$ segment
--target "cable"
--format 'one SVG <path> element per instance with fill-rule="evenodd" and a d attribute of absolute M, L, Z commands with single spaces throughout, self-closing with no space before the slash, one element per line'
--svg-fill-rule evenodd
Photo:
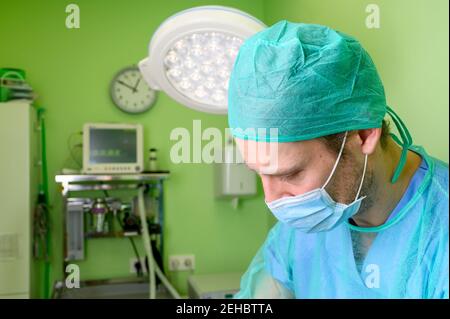
<path fill-rule="evenodd" d="M 168 290 L 171 295 L 176 299 L 181 299 L 181 297 L 174 287 L 173 287 L 163 273 L 159 267 L 157 263 L 155 263 L 155 268 L 156 274 L 164 285 Z"/>
<path fill-rule="evenodd" d="M 159 277 L 161 281 L 176 300 L 181 298 L 176 289 L 172 286 L 163 273 L 157 264 L 154 260 L 153 255 L 147 223 L 145 215 L 144 192 L 145 187 L 141 186 L 138 193 L 138 203 L 139 213 L 141 220 L 142 234 L 143 234 L 142 238 L 144 242 L 144 246 L 146 250 L 148 261 L 149 267 L 150 299 L 155 299 L 156 295 L 155 278 L 155 273 Z"/>
<path fill-rule="evenodd" d="M 137 249 L 136 245 L 132 237 L 127 236 L 131 244 L 136 258 L 141 270 L 143 269 L 143 265 L 142 265 L 140 256 Z M 121 226 L 122 231 L 124 231 L 124 228 L 122 224 L 119 216 L 117 214 L 117 221 L 118 221 L 120 226 Z M 139 273 L 136 275 L 141 276 L 141 274 Z"/>
<path fill-rule="evenodd" d="M 77 164 L 79 169 L 82 167 L 82 163 L 81 163 L 77 160 L 75 154 L 74 156 L 73 149 L 76 147 L 80 147 L 82 146 L 82 142 L 81 144 L 79 143 L 75 145 L 72 146 L 71 144 L 73 136 L 74 136 L 77 134 L 82 135 L 82 132 L 80 131 L 76 132 L 74 132 L 69 135 L 67 142 L 68 149 L 70 154 L 70 156 L 75 163 Z"/>
<path fill-rule="evenodd" d="M 141 270 L 143 269 L 143 265 L 142 265 L 140 256 L 137 249 L 136 245 L 132 237 L 127 236 L 132 246 L 133 252 L 134 250 L 135 258 L 136 258 Z M 116 218 L 122 231 L 124 232 L 124 227 L 120 219 L 119 215 L 117 215 Z M 110 197 L 108 191 L 104 189 L 103 192 L 105 196 L 105 202 L 107 198 Z M 137 273 L 138 277 L 142 274 L 138 273 Z"/>
<path fill-rule="evenodd" d="M 51 230 L 50 219 L 50 213 L 49 209 L 50 205 L 48 181 L 48 173 L 46 151 L 46 132 L 45 119 L 44 115 L 45 109 L 42 107 L 35 105 L 36 107 L 38 120 L 40 127 L 40 138 L 41 160 L 42 165 L 41 168 L 41 182 L 39 186 L 40 190 L 39 191 L 41 203 L 43 204 L 46 209 L 44 212 L 46 219 L 46 230 L 44 237 L 45 244 L 47 257 L 44 263 L 44 299 L 49 299 L 51 265 L 49 257 L 50 246 L 52 242 L 51 237 L 50 228 Z"/>
<path fill-rule="evenodd" d="M 154 263 L 151 244 L 150 241 L 150 237 L 147 225 L 145 214 L 145 208 L 143 196 L 144 191 L 144 187 L 140 187 L 138 193 L 138 204 L 139 214 L 141 219 L 142 237 L 144 242 L 144 246 L 147 254 L 148 262 L 149 286 L 150 286 L 149 293 L 149 299 L 156 299 L 156 291 Z"/>

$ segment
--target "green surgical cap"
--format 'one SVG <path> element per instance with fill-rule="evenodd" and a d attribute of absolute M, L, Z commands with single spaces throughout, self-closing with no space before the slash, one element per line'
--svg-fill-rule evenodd
<path fill-rule="evenodd" d="M 246 40 L 240 49 L 229 81 L 228 112 L 229 126 L 234 137 L 258 141 L 272 142 L 289 142 L 307 140 L 346 131 L 381 127 L 386 112 L 390 115 L 398 130 L 401 138 L 391 134 L 393 138 L 402 148 L 401 158 L 391 180 L 393 184 L 398 178 L 406 162 L 408 148 L 412 145 L 412 139 L 404 123 L 386 103 L 384 89 L 373 61 L 357 40 L 347 35 L 322 25 L 295 23 L 281 21 Z M 273 135 L 273 129 L 277 129 L 277 134 Z"/>
<path fill-rule="evenodd" d="M 301 141 L 350 130 L 381 127 L 386 111 L 386 103 L 384 89 L 374 64 L 370 57 L 357 40 L 349 36 L 322 25 L 295 23 L 281 21 L 276 24 L 256 34 L 244 42 L 239 51 L 229 82 L 229 125 L 234 136 L 243 139 L 284 142 Z M 269 136 L 269 128 L 278 128 L 278 136 Z M 265 129 L 266 134 L 261 134 L 261 129 Z"/>

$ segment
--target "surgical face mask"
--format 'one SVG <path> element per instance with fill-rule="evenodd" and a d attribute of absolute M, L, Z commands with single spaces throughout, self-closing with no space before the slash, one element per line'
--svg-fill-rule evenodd
<path fill-rule="evenodd" d="M 285 197 L 266 203 L 269 208 L 278 220 L 300 230 L 308 233 L 328 231 L 332 229 L 357 213 L 365 196 L 358 199 L 363 183 L 367 165 L 367 154 L 365 155 L 364 168 L 360 184 L 355 198 L 353 202 L 349 204 L 338 203 L 334 201 L 325 189 L 333 176 L 342 154 L 347 136 L 346 131 L 337 159 L 329 176 L 324 185 L 320 188 L 315 189 L 306 193 L 290 197 Z"/>

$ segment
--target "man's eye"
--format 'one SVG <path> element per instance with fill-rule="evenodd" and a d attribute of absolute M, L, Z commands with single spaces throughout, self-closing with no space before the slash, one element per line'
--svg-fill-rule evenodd
<path fill-rule="evenodd" d="M 300 172 L 301 171 L 296 171 L 296 172 L 281 176 L 280 179 L 282 181 L 290 181 L 296 178 Z"/>

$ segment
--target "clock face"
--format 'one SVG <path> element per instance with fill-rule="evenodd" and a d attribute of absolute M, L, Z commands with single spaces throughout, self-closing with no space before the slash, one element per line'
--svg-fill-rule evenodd
<path fill-rule="evenodd" d="M 156 91 L 149 88 L 137 67 L 130 67 L 122 70 L 116 75 L 112 81 L 110 89 L 111 96 L 113 101 L 118 108 L 125 112 L 135 114 L 145 112 L 153 106 L 156 100 Z"/>

